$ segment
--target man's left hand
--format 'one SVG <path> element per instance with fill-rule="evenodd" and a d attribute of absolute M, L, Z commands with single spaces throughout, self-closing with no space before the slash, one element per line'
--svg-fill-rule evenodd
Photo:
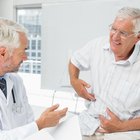
<path fill-rule="evenodd" d="M 107 133 L 118 132 L 123 131 L 123 121 L 122 121 L 112 112 L 107 108 L 107 114 L 109 115 L 110 119 L 105 118 L 103 115 L 99 115 L 100 125 L 100 129 L 99 127 L 98 132 L 103 133 Z"/>

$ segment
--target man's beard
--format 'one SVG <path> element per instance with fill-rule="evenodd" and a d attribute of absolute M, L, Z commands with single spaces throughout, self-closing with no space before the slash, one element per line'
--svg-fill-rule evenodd
<path fill-rule="evenodd" d="M 22 62 L 20 63 L 15 67 L 14 65 L 10 64 L 10 61 L 8 64 L 8 62 L 4 64 L 3 65 L 3 66 L 5 70 L 5 72 L 18 72 L 20 66 Z"/>

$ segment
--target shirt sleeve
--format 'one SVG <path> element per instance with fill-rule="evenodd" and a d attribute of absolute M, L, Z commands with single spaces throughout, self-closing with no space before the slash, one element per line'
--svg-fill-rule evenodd
<path fill-rule="evenodd" d="M 97 56 L 100 49 L 102 49 L 103 44 L 107 42 L 108 41 L 108 37 L 104 36 L 103 37 L 99 37 L 94 39 L 90 41 L 83 47 L 74 52 L 71 58 L 71 60 L 70 60 L 72 64 L 76 66 L 79 70 L 84 70 L 82 71 L 90 70 L 92 64 L 90 64 L 94 61 L 96 61 L 95 59 L 97 58 L 94 56 Z"/>
<path fill-rule="evenodd" d="M 89 64 L 90 58 L 90 54 L 91 46 L 89 42 L 88 44 L 87 44 L 82 48 L 81 48 L 74 52 L 71 58 L 71 63 L 76 66 L 79 70 L 88 70 L 90 66 Z"/>
<path fill-rule="evenodd" d="M 76 66 L 79 70 L 85 71 L 90 70 L 91 61 L 93 58 L 93 56 L 92 55 L 94 50 L 97 46 L 97 42 L 99 42 L 99 39 L 95 38 L 97 39 L 94 39 L 90 41 L 83 47 L 74 52 L 71 58 L 71 63 Z"/>
<path fill-rule="evenodd" d="M 0 131 L 0 140 L 22 140 L 31 135 L 35 133 L 36 132 L 38 132 L 38 128 L 36 123 L 35 122 L 31 122 L 33 123 L 30 123 L 26 125 L 19 127 L 9 130 L 3 131 L 4 130 Z"/>

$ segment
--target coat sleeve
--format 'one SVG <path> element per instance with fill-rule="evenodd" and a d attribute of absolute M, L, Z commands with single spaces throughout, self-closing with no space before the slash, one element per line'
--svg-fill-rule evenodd
<path fill-rule="evenodd" d="M 38 132 L 38 128 L 35 122 L 31 122 L 33 123 L 30 123 L 26 125 L 19 127 L 9 130 L 5 131 L 1 130 L 0 133 L 0 140 L 22 140 L 31 135 L 37 132 Z"/>

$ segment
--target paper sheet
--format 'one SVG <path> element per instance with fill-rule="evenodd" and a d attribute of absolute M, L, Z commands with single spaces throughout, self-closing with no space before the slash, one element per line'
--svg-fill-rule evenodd
<path fill-rule="evenodd" d="M 82 138 L 79 125 L 78 116 L 76 115 L 69 117 L 65 120 L 61 122 L 58 126 L 50 128 L 47 128 L 40 131 L 25 139 L 26 140 L 82 140 Z"/>
<path fill-rule="evenodd" d="M 23 140 L 55 140 L 49 133 L 43 130 L 42 130 L 38 132 L 33 134 L 33 135 L 30 136 Z"/>
<path fill-rule="evenodd" d="M 53 137 L 55 140 L 82 140 L 82 138 L 80 130 L 78 118 L 77 116 L 72 116 L 74 117 L 69 118 L 65 121 L 61 122 L 61 124 L 56 127 L 52 128 L 49 130 L 47 130 Z"/>

